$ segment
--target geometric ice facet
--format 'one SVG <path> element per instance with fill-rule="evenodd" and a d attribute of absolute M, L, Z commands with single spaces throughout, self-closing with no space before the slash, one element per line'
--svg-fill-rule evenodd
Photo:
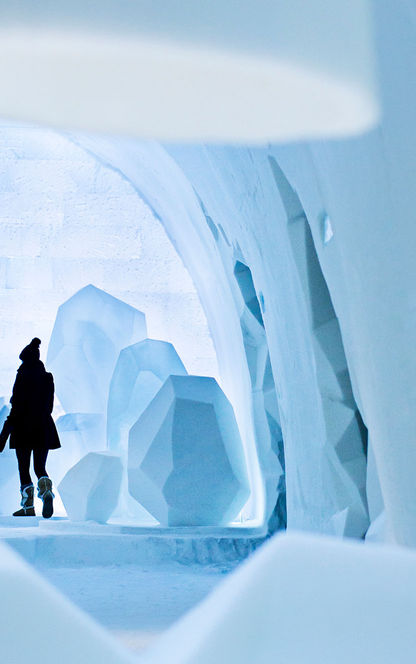
<path fill-rule="evenodd" d="M 331 519 L 336 534 L 343 536 L 364 536 L 368 526 L 368 513 L 366 493 L 366 461 L 367 431 L 363 424 L 359 411 L 340 402 L 323 397 L 322 402 L 326 428 L 328 448 L 335 451 L 342 468 L 340 480 L 334 487 L 337 496 L 336 500 L 340 509 Z"/>
<path fill-rule="evenodd" d="M 367 497 L 369 516 L 372 523 L 384 510 L 384 502 L 381 490 L 381 488 L 374 451 L 374 445 L 369 437 L 368 444 L 367 471 L 366 486 L 366 495 Z"/>
<path fill-rule="evenodd" d="M 368 527 L 368 518 L 363 510 L 362 505 L 357 499 L 354 504 L 353 502 L 343 509 L 335 513 L 330 519 L 331 527 L 331 533 L 337 537 L 357 537 L 357 533 L 365 534 L 366 530 Z"/>
<path fill-rule="evenodd" d="M 338 319 L 334 317 L 314 330 L 314 352 L 316 360 L 317 374 L 321 392 L 323 395 L 335 400 L 343 401 L 348 405 L 355 407 L 356 405 L 352 391 L 351 383 L 340 330 Z"/>
<path fill-rule="evenodd" d="M 119 457 L 105 452 L 98 453 L 93 452 L 88 454 L 69 470 L 59 485 L 58 489 L 69 519 L 73 521 L 81 521 L 92 520 L 105 523 L 113 512 L 117 504 L 119 494 L 122 472 L 122 464 Z"/>
<path fill-rule="evenodd" d="M 209 377 L 193 376 L 170 376 L 130 431 L 128 451 L 128 481 L 130 494 L 140 503 L 163 525 L 175 526 L 208 525 L 225 525 L 235 518 L 248 498 L 249 492 L 243 448 L 232 407 L 215 380 Z"/>
<path fill-rule="evenodd" d="M 47 365 L 54 375 L 57 395 L 66 412 L 85 412 L 106 414 L 109 383 L 121 349 L 146 337 L 145 314 L 91 284 L 80 290 L 59 307 L 48 350 Z"/>
<path fill-rule="evenodd" d="M 365 542 L 380 543 L 387 543 L 394 544 L 394 539 L 388 527 L 385 510 L 383 510 L 371 523 L 365 537 Z"/>
<path fill-rule="evenodd" d="M 62 445 L 58 452 L 50 455 L 48 459 L 48 468 L 51 476 L 56 484 L 59 483 L 67 471 L 89 452 L 104 450 L 106 446 L 105 441 L 105 418 L 103 414 L 87 413 L 69 413 L 57 418 L 56 425 Z"/>
<path fill-rule="evenodd" d="M 164 341 L 146 339 L 140 342 L 123 349 L 120 353 L 110 384 L 107 417 L 107 432 L 108 448 L 115 451 L 120 449 L 127 450 L 129 430 L 143 412 L 169 375 L 186 375 L 187 371 L 172 344 Z"/>

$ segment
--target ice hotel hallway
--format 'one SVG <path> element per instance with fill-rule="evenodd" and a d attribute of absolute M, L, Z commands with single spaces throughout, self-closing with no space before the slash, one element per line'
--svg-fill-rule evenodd
<path fill-rule="evenodd" d="M 415 12 L 408 0 L 278 0 L 193 2 L 186 0 L 74 0 L 70 2 L 0 2 L 1 166 L 0 187 L 0 378 L 4 419 L 18 351 L 35 335 L 43 338 L 43 358 L 56 379 L 56 423 L 63 442 L 62 455 L 53 464 L 58 506 L 54 520 L 9 520 L 18 487 L 12 452 L 0 456 L 1 538 L 0 584 L 8 613 L 0 623 L 0 653 L 4 661 L 18 664 L 30 655 L 48 660 L 193 664 L 413 662 L 416 570 L 415 325 L 414 185 L 415 159 Z M 21 614 L 30 616 L 22 636 Z"/>

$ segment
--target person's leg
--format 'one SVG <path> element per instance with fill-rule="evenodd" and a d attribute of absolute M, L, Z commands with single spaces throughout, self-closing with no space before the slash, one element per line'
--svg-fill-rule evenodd
<path fill-rule="evenodd" d="M 18 464 L 18 468 L 19 472 L 21 489 L 25 488 L 24 487 L 32 485 L 32 482 L 30 474 L 30 466 L 31 450 L 29 449 L 19 448 L 21 449 L 16 449 L 16 453 Z"/>
<path fill-rule="evenodd" d="M 46 471 L 46 462 L 48 454 L 48 450 L 42 449 L 34 449 L 34 464 L 35 472 L 38 478 L 38 496 L 43 502 L 42 516 L 45 518 L 50 518 L 53 513 L 53 501 L 54 495 L 52 491 L 52 483 Z"/>
<path fill-rule="evenodd" d="M 46 470 L 46 462 L 48 454 L 48 449 L 34 449 L 33 453 L 34 461 L 34 467 L 35 473 L 38 479 L 49 476 Z"/>
<path fill-rule="evenodd" d="M 13 516 L 35 516 L 34 503 L 34 489 L 30 475 L 30 467 L 31 449 L 16 449 L 16 456 L 17 456 L 22 496 L 21 503 L 22 508 L 14 513 Z"/>

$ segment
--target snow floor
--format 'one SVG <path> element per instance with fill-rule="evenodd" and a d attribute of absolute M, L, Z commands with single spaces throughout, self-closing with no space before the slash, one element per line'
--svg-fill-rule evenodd
<path fill-rule="evenodd" d="M 73 524 L 64 518 L 56 518 L 46 521 L 38 517 L 14 519 L 10 517 L 0 517 L 0 539 L 14 548 L 49 581 L 80 608 L 89 614 L 118 638 L 131 650 L 137 653 L 143 651 L 156 637 L 203 598 L 231 571 L 256 548 L 260 545 L 264 538 L 261 532 L 243 528 L 216 529 L 212 528 L 143 528 L 119 525 L 102 525 L 94 523 Z"/>

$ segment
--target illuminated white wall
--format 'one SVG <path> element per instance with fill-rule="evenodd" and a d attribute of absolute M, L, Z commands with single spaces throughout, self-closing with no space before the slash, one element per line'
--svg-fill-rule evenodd
<path fill-rule="evenodd" d="M 119 172 L 107 167 L 68 139 L 52 131 L 2 124 L 0 132 L 0 393 L 9 396 L 14 379 L 20 351 L 35 334 L 42 339 L 41 356 L 46 359 L 46 350 L 58 306 L 80 288 L 91 282 L 146 313 L 149 337 L 170 341 L 174 344 L 189 372 L 204 375 L 217 375 L 215 354 L 205 318 L 193 282 L 160 223 L 129 182 Z"/>

